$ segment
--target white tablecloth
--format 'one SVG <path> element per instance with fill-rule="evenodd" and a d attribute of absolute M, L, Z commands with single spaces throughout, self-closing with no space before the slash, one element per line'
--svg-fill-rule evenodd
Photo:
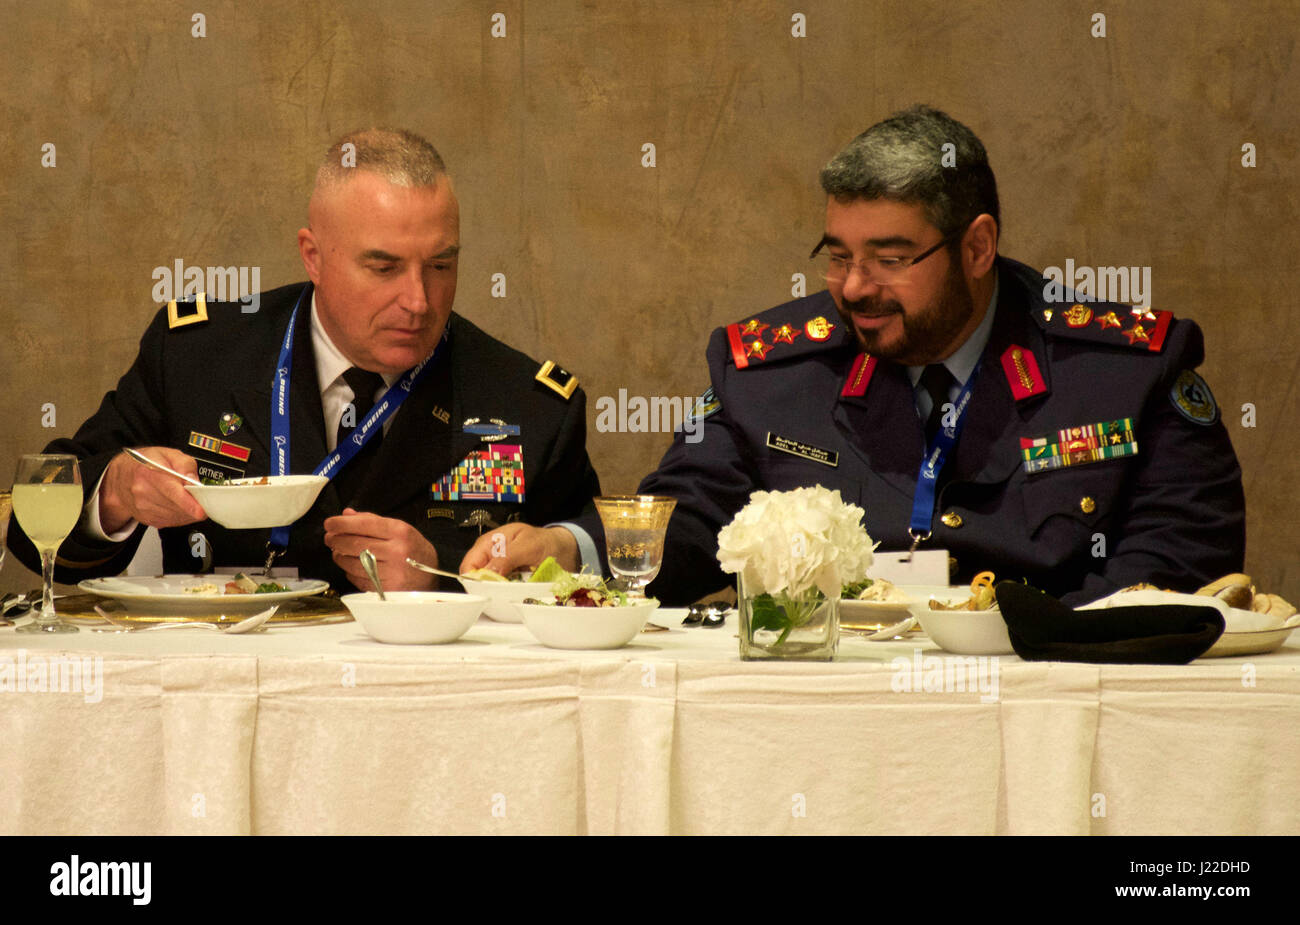
<path fill-rule="evenodd" d="M 749 663 L 738 660 L 734 617 L 724 629 L 693 628 L 640 636 L 633 646 L 610 652 L 562 652 L 539 647 L 523 627 L 481 620 L 456 645 L 403 648 L 375 643 L 354 623 L 230 637 L 194 630 L 129 635 L 21 636 L 0 628 L 0 682 L 59 652 L 82 656 L 86 680 L 101 670 L 102 692 L 0 690 L 0 833 L 255 833 L 1300 833 L 1300 644 L 1254 658 L 1212 659 L 1178 667 L 1026 663 L 1011 655 L 993 662 L 958 661 L 925 641 L 876 643 L 845 636 L 836 663 Z M 945 690 L 906 689 L 936 665 L 954 672 Z M 958 690 L 959 669 L 998 686 Z"/>

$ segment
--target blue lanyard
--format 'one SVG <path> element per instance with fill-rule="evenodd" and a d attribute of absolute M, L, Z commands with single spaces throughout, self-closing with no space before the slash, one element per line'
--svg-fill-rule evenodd
<path fill-rule="evenodd" d="M 913 540 L 913 549 L 923 540 L 928 539 L 931 534 L 938 477 L 956 443 L 961 430 L 975 381 L 980 368 L 977 364 L 962 389 L 954 406 L 955 421 L 951 427 L 939 429 L 935 435 L 934 442 L 928 446 L 919 471 L 910 524 L 908 531 Z"/>
<path fill-rule="evenodd" d="M 364 446 L 394 413 L 433 364 L 447 338 L 445 327 L 443 336 L 430 356 L 407 371 L 387 390 L 367 416 L 354 431 L 351 438 L 338 446 L 318 463 L 312 474 L 333 478 Z M 274 475 L 289 474 L 290 456 L 290 380 L 292 363 L 293 341 L 298 311 L 311 286 L 307 286 L 298 299 L 285 332 L 278 360 L 271 405 L 273 457 L 272 466 Z M 272 558 L 288 546 L 289 526 L 273 528 L 268 546 L 268 567 Z"/>

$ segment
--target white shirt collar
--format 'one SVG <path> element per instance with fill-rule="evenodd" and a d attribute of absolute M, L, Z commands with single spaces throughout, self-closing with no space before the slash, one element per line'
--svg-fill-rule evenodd
<path fill-rule="evenodd" d="M 350 368 L 354 365 L 338 348 L 325 330 L 320 320 L 316 302 L 316 294 L 313 287 L 311 310 L 311 326 L 313 350 L 315 360 L 318 384 L 322 395 Z M 398 376 L 383 375 L 385 385 L 390 386 L 397 380 Z"/>

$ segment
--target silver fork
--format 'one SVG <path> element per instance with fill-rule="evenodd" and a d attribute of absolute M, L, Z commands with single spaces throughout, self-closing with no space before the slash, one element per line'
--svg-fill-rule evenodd
<path fill-rule="evenodd" d="M 97 604 L 93 609 L 104 621 L 117 628 L 111 632 L 125 633 L 134 633 L 165 629 L 188 628 L 202 628 L 225 634 L 241 634 L 253 631 L 262 626 L 278 609 L 278 605 L 232 624 L 222 625 L 196 621 L 192 622 L 155 624 L 140 626 L 126 624 L 114 619 Z M 95 630 L 99 632 L 110 632 L 109 630 Z"/>

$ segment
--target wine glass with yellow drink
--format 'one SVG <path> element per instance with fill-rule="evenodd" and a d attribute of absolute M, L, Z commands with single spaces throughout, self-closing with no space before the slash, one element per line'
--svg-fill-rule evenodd
<path fill-rule="evenodd" d="M 62 621 L 55 612 L 53 604 L 53 574 L 56 552 L 80 518 L 83 502 L 80 473 L 77 459 L 69 455 L 23 455 L 20 460 L 12 489 L 13 514 L 40 554 L 42 562 L 43 588 L 42 607 L 34 621 L 15 629 L 19 633 L 61 633 L 78 632 L 78 628 Z"/>

